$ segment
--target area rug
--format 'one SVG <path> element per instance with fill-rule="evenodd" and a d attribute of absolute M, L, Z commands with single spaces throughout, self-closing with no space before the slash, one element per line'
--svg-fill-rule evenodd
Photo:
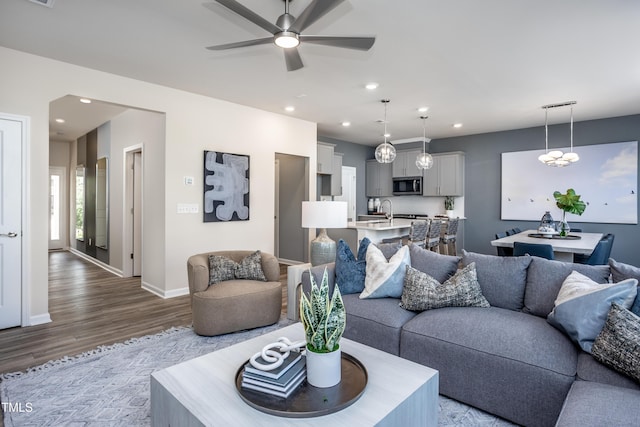
<path fill-rule="evenodd" d="M 4 421 L 6 427 L 29 426 L 123 426 L 150 426 L 150 373 L 277 329 L 292 323 L 284 318 L 278 324 L 262 328 L 214 337 L 202 337 L 195 334 L 191 328 L 173 328 L 158 334 L 146 336 L 109 346 L 100 347 L 80 355 L 49 362 L 24 372 L 5 374 L 0 377 L 0 399 L 5 410 Z M 439 404 L 439 426 L 506 426 L 511 424 L 503 420 L 440 395 Z"/>

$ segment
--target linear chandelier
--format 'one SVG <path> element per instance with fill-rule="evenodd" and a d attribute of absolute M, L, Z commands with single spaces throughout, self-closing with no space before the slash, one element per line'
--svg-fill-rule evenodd
<path fill-rule="evenodd" d="M 538 159 L 543 163 L 549 166 L 556 167 L 563 167 L 579 161 L 579 155 L 573 151 L 573 106 L 578 102 L 574 101 L 567 101 L 567 102 L 545 105 L 541 107 L 545 110 L 545 153 L 539 156 Z M 558 149 L 549 151 L 548 142 L 548 109 L 553 108 L 565 107 L 570 106 L 570 151 L 566 153 Z"/>

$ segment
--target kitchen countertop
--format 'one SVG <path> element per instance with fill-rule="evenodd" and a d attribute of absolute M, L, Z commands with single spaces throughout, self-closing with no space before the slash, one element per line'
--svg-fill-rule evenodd
<path fill-rule="evenodd" d="M 386 230 L 394 230 L 406 228 L 410 227 L 413 220 L 409 219 L 404 219 L 394 218 L 391 222 L 385 219 L 381 219 L 365 221 L 357 221 L 348 223 L 347 228 L 361 230 L 377 230 L 381 231 Z"/>

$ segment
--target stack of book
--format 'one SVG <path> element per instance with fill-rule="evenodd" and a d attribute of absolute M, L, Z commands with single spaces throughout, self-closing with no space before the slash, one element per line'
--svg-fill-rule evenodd
<path fill-rule="evenodd" d="M 284 398 L 288 397 L 306 378 L 306 358 L 299 353 L 292 351 L 284 361 L 282 365 L 275 369 L 268 371 L 264 371 L 254 367 L 249 361 L 245 366 L 242 375 L 242 387 L 248 389 L 265 393 Z M 263 364 L 268 364 L 259 356 L 256 361 Z"/>

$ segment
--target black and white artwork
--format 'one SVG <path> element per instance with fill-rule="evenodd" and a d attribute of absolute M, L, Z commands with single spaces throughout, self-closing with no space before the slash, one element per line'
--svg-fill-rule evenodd
<path fill-rule="evenodd" d="M 575 146 L 573 150 L 581 156 L 579 161 L 566 167 L 556 168 L 545 165 L 539 161 L 537 157 L 545 151 L 538 150 L 502 153 L 502 181 L 501 220 L 526 220 L 539 221 L 545 212 L 549 210 L 554 219 L 560 220 L 563 212 L 556 205 L 553 195 L 555 190 L 564 193 L 571 187 L 587 205 L 585 212 L 580 216 L 567 213 L 567 221 L 605 223 L 637 224 L 638 141 L 625 142 L 579 146 Z"/>
<path fill-rule="evenodd" d="M 237 221 L 249 220 L 249 156 L 211 151 L 204 151 L 204 222 Z"/>

